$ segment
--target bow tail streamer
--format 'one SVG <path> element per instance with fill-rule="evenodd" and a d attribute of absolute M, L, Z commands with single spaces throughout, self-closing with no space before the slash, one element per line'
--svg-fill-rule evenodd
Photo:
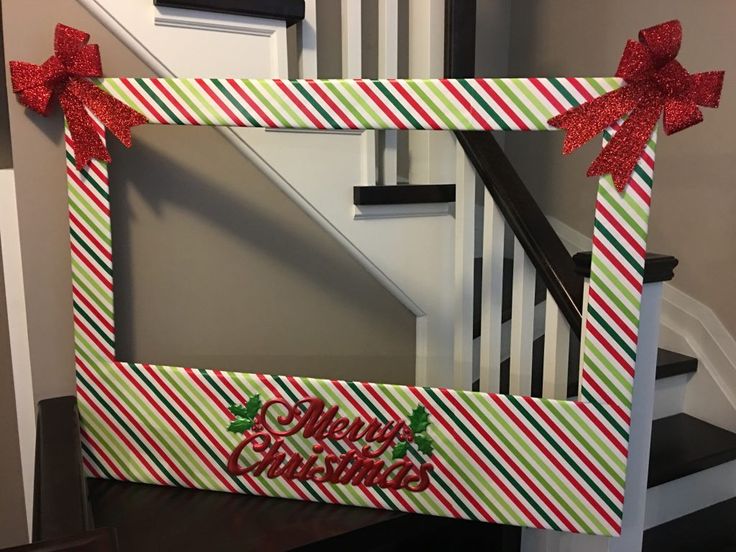
<path fill-rule="evenodd" d="M 620 88 L 573 108 L 568 111 L 549 120 L 549 125 L 566 130 L 563 146 L 563 153 L 567 155 L 601 132 L 617 120 L 634 109 L 637 105 L 639 88 L 635 85 Z"/>
<path fill-rule="evenodd" d="M 102 90 L 87 80 L 75 80 L 68 86 L 72 93 L 77 96 L 90 111 L 99 118 L 105 127 L 111 131 L 116 138 L 128 148 L 132 146 L 131 127 L 149 122 L 145 116 Z"/>
<path fill-rule="evenodd" d="M 111 160 L 109 152 L 100 138 L 87 111 L 81 99 L 74 94 L 67 88 L 58 97 L 69 128 L 73 144 L 76 168 L 81 170 L 94 158 L 107 162 Z"/>
<path fill-rule="evenodd" d="M 587 172 L 587 176 L 602 176 L 606 174 L 611 174 L 614 184 L 619 192 L 623 191 L 629 180 L 639 159 L 655 128 L 663 109 L 662 100 L 656 97 L 648 99 L 640 104 L 634 109 L 608 144 L 603 149 L 590 166 Z"/>

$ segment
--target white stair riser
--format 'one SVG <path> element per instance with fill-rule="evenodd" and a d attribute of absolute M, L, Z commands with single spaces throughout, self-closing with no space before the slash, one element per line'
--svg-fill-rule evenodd
<path fill-rule="evenodd" d="M 645 530 L 654 527 L 718 503 L 736 496 L 736 460 L 648 489 L 647 498 L 645 524 Z"/>

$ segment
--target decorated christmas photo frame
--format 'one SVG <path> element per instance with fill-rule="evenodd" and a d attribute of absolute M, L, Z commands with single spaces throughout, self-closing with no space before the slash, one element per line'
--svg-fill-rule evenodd
<path fill-rule="evenodd" d="M 83 462 L 89 476 L 139 482 L 371 507 L 591 534 L 618 535 L 621 529 L 644 262 L 654 166 L 655 124 L 663 111 L 668 134 L 700 121 L 696 104 L 717 107 L 722 73 L 686 74 L 692 83 L 669 94 L 685 76 L 671 67 L 679 45 L 679 24 L 672 22 L 642 32 L 639 42 L 630 41 L 616 78 L 433 79 L 418 80 L 269 80 L 192 78 L 102 78 L 98 52 L 86 34 L 59 24 L 54 55 L 41 66 L 11 61 L 12 85 L 24 104 L 44 114 L 56 93 L 64 110 L 78 403 L 81 418 Z M 591 272 L 582 332 L 579 400 L 556 400 L 468 391 L 174 367 L 120 361 L 116 358 L 112 245 L 105 127 L 129 146 L 132 125 L 153 124 L 327 129 L 524 130 L 567 129 L 566 152 L 604 130 L 604 149 L 589 171 L 600 176 L 595 208 Z"/>

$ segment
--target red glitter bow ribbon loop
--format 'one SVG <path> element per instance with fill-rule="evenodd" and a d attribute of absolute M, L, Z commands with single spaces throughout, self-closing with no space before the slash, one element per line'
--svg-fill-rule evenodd
<path fill-rule="evenodd" d="M 571 109 L 549 120 L 549 125 L 566 130 L 562 153 L 567 155 L 626 115 L 627 119 L 586 171 L 588 176 L 611 175 L 618 190 L 623 191 L 659 119 L 662 114 L 665 133 L 669 135 L 699 123 L 704 119 L 698 106 L 716 108 L 719 104 L 724 75 L 723 70 L 691 74 L 676 60 L 682 40 L 682 28 L 679 21 L 673 20 L 640 31 L 638 41 L 628 40 L 615 75 L 626 80 L 626 85 Z"/>
<path fill-rule="evenodd" d="M 131 144 L 131 127 L 147 123 L 146 117 L 100 89 L 86 78 L 103 76 L 99 50 L 97 44 L 88 44 L 90 36 L 85 32 L 57 23 L 54 39 L 54 54 L 41 65 L 20 61 L 9 61 L 12 87 L 22 104 L 46 117 L 50 113 L 53 98 L 56 94 L 68 124 L 74 148 L 76 167 L 81 170 L 93 158 L 109 162 L 111 157 L 96 129 L 96 125 L 87 111 L 91 112 L 128 148 Z"/>

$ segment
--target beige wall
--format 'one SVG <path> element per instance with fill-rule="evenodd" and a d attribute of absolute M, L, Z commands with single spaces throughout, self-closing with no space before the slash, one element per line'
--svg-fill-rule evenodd
<path fill-rule="evenodd" d="M 512 19 L 509 75 L 513 76 L 552 75 L 603 76 L 614 74 L 626 39 L 635 38 L 639 29 L 674 18 L 680 19 L 684 28 L 684 40 L 679 60 L 692 72 L 725 68 L 726 74 L 721 107 L 717 110 L 704 109 L 706 122 L 667 138 L 661 131 L 657 155 L 656 180 L 651 217 L 650 250 L 674 255 L 680 259 L 674 285 L 714 309 L 731 333 L 736 333 L 736 290 L 733 285 L 733 276 L 736 271 L 736 187 L 736 141 L 732 135 L 736 124 L 736 37 L 733 28 L 736 17 L 736 3 L 732 0 L 646 0 L 619 0 L 614 2 L 571 0 L 517 0 L 512 2 Z M 517 134 L 507 138 L 507 149 L 523 178 L 533 190 L 544 211 L 587 235 L 591 232 L 593 204 L 596 182 L 584 176 L 586 168 L 601 147 L 599 141 L 564 159 L 561 155 L 562 133 Z"/>
<path fill-rule="evenodd" d="M 112 144 L 112 176 L 118 324 L 121 357 L 125 359 L 240 370 L 402 382 L 413 381 L 415 337 L 415 318 L 341 248 L 213 129 L 151 127 L 134 129 L 134 148 L 130 151 Z M 37 399 L 73 393 L 73 362 L 69 256 L 61 120 L 58 111 L 47 119 L 27 112 L 12 97 L 10 114 L 21 226 L 35 391 Z M 145 76 L 152 73 L 74 0 L 4 0 L 6 57 L 39 62 L 50 54 L 54 25 L 58 21 L 87 30 L 100 45 L 107 75 Z"/>

